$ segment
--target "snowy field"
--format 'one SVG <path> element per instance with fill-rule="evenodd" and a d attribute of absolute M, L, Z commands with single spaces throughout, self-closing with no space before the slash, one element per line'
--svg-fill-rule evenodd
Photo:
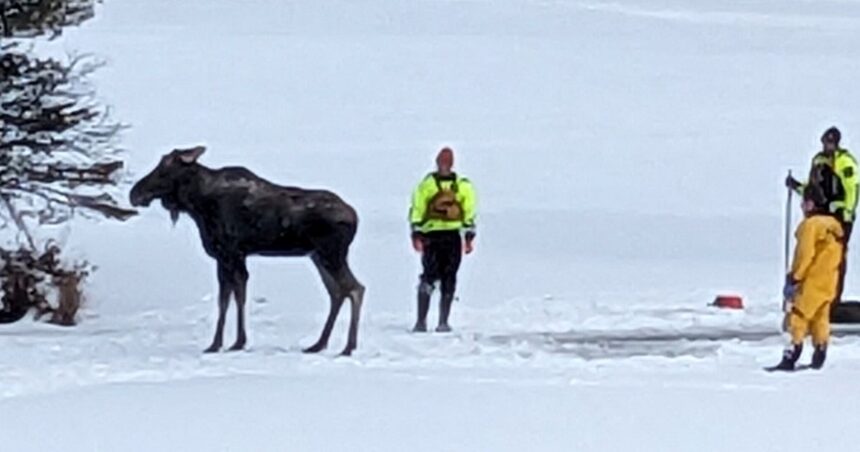
<path fill-rule="evenodd" d="M 859 440 L 860 337 L 836 337 L 825 371 L 772 376 L 760 369 L 777 361 L 783 341 L 778 335 L 785 171 L 803 172 L 826 126 L 841 126 L 848 149 L 860 148 L 860 0 L 657 1 L 473 0 L 356 1 L 218 0 L 107 0 L 94 20 L 46 47 L 97 53 L 110 64 L 96 75 L 100 95 L 131 128 L 125 136 L 130 172 L 141 177 L 172 147 L 207 144 L 202 163 L 212 166 L 241 164 L 276 182 L 335 190 L 358 209 L 362 221 L 350 261 L 368 290 L 357 352 L 351 359 L 335 357 L 345 343 L 346 309 L 326 353 L 311 357 L 298 352 L 316 339 L 328 308 L 321 283 L 306 260 L 253 259 L 250 263 L 249 347 L 246 352 L 203 356 L 214 328 L 215 263 L 204 254 L 193 224 L 185 217 L 174 227 L 157 203 L 127 224 L 78 224 L 69 238 L 76 251 L 99 265 L 80 327 L 66 329 L 24 321 L 0 330 L 0 451 L 766 451 L 853 450 Z M 410 192 L 443 144 L 455 147 L 458 170 L 474 180 L 480 199 L 478 251 L 465 261 L 450 334 L 410 335 L 419 262 L 410 247 L 406 217 Z M 742 294 L 748 306 L 744 312 L 717 311 L 705 305 L 724 292 Z M 848 275 L 848 293 L 860 293 L 858 265 Z M 742 339 L 710 340 L 723 333 Z M 225 342 L 233 342 L 232 321 Z"/>

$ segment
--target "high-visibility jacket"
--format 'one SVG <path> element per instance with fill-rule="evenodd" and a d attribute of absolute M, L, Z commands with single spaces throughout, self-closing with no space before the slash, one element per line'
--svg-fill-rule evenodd
<path fill-rule="evenodd" d="M 474 235 L 475 231 L 476 210 L 477 200 L 474 188 L 469 179 L 455 174 L 448 177 L 443 177 L 434 172 L 424 177 L 413 192 L 410 214 L 410 222 L 413 232 L 424 233 L 438 231 L 463 230 L 468 234 Z M 454 218 L 442 218 L 434 213 L 432 205 L 442 191 L 446 192 L 454 199 L 450 200 L 457 204 L 455 208 L 457 213 Z"/>
<path fill-rule="evenodd" d="M 848 150 L 840 148 L 829 154 L 821 151 L 813 158 L 808 182 L 796 190 L 802 194 L 804 186 L 810 184 L 819 185 L 830 203 L 830 212 L 836 214 L 843 222 L 854 223 L 858 199 L 858 184 L 860 184 L 857 161 Z"/>

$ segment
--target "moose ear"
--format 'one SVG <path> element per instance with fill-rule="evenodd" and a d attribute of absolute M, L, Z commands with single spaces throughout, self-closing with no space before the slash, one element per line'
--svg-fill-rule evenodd
<path fill-rule="evenodd" d="M 200 145 L 189 149 L 178 150 L 178 155 L 181 161 L 186 164 L 190 164 L 195 163 L 200 156 L 204 153 L 206 149 L 205 146 Z"/>

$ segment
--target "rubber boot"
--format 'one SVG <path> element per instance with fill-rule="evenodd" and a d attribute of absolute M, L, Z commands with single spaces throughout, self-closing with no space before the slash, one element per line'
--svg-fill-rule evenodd
<path fill-rule="evenodd" d="M 815 347 L 810 368 L 813 369 L 818 370 L 822 368 L 826 359 L 826 354 L 827 348 L 825 344 L 821 346 L 817 346 Z"/>
<path fill-rule="evenodd" d="M 450 313 L 454 298 L 454 294 L 443 294 L 441 298 L 440 303 L 439 324 L 436 331 L 444 333 L 451 332 L 451 328 L 449 324 L 449 319 Z"/>
<path fill-rule="evenodd" d="M 430 303 L 431 293 L 423 288 L 419 288 L 417 299 L 417 319 L 414 327 L 413 328 L 413 332 L 420 333 L 427 332 L 427 324 L 426 319 L 428 314 Z"/>
<path fill-rule="evenodd" d="M 803 345 L 801 344 L 789 346 L 783 353 L 782 361 L 777 365 L 767 370 L 773 371 L 794 371 L 796 363 L 802 352 Z"/>

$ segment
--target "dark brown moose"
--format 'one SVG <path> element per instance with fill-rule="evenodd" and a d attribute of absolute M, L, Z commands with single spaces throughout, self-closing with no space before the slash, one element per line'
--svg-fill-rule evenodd
<path fill-rule="evenodd" d="M 357 230 L 358 218 L 355 210 L 332 192 L 276 185 L 241 167 L 209 168 L 197 162 L 206 147 L 199 146 L 189 149 L 177 149 L 163 156 L 157 167 L 134 185 L 129 196 L 133 206 L 146 206 L 158 198 L 176 222 L 180 213 L 187 213 L 197 225 L 206 253 L 217 261 L 217 276 L 219 284 L 217 327 L 212 343 L 205 351 L 213 352 L 221 350 L 225 317 L 231 295 L 235 295 L 238 327 L 236 343 L 229 350 L 241 350 L 246 344 L 244 313 L 248 275 L 245 258 L 250 255 L 281 257 L 309 256 L 315 265 L 330 296 L 330 311 L 318 342 L 303 351 L 313 353 L 325 349 L 342 303 L 348 297 L 351 302 L 351 318 L 344 355 L 349 355 L 356 348 L 359 319 L 365 288 L 353 275 L 347 263 L 348 251 Z"/>

